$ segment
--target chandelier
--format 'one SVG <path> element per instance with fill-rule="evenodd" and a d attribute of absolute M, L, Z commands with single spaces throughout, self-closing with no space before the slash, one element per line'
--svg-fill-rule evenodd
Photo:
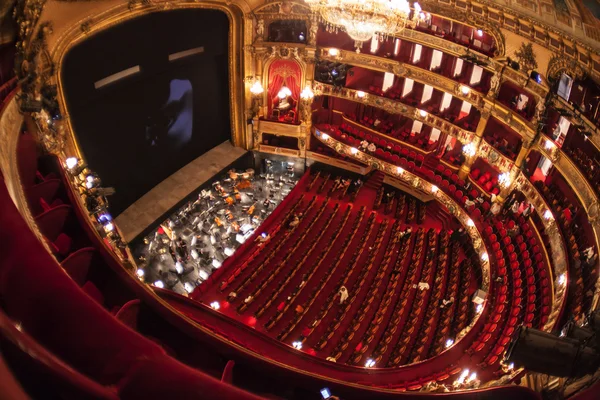
<path fill-rule="evenodd" d="M 414 27 L 421 13 L 421 8 L 418 3 L 414 3 L 414 11 L 412 19 L 410 19 L 411 9 L 408 0 L 305 0 L 313 12 L 320 16 L 321 20 L 325 23 L 327 31 L 337 33 L 340 29 L 348 34 L 355 42 L 355 46 L 358 50 L 364 41 L 370 40 L 378 32 L 382 37 L 400 32 L 408 25 Z"/>

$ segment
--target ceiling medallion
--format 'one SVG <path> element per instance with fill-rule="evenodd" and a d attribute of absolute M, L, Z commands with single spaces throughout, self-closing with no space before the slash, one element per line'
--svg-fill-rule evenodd
<path fill-rule="evenodd" d="M 370 40 L 377 32 L 381 39 L 400 32 L 407 26 L 414 28 L 419 20 L 425 17 L 419 4 L 415 2 L 411 18 L 411 8 L 408 0 L 305 0 L 313 12 L 320 16 L 321 20 L 325 23 L 327 31 L 336 33 L 340 30 L 345 31 L 355 42 L 355 46 L 358 51 L 364 41 Z"/>

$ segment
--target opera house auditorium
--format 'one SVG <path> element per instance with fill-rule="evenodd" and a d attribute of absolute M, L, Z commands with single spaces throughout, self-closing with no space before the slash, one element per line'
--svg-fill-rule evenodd
<path fill-rule="evenodd" d="M 594 0 L 0 0 L 0 396 L 4 399 L 286 399 L 600 400 L 600 2 Z"/>

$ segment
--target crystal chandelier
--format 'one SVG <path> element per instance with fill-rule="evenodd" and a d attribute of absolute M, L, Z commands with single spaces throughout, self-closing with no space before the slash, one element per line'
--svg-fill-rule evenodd
<path fill-rule="evenodd" d="M 325 24 L 328 32 L 336 32 L 340 29 L 348 34 L 355 42 L 355 46 L 358 50 L 364 41 L 370 40 L 378 32 L 382 37 L 400 32 L 408 25 L 414 27 L 420 15 L 421 8 L 418 3 L 414 3 L 414 11 L 412 19 L 410 19 L 411 9 L 408 0 L 304 0 Z"/>

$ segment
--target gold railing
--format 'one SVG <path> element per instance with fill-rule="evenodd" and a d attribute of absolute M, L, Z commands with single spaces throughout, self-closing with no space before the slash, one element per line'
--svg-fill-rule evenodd
<path fill-rule="evenodd" d="M 531 140 L 535 134 L 535 128 L 533 124 L 518 114 L 513 112 L 505 105 L 493 99 L 488 98 L 486 93 L 481 93 L 467 86 L 436 73 L 413 65 L 385 58 L 343 50 L 338 50 L 338 56 L 331 56 L 328 48 L 320 48 L 318 54 L 319 58 L 331 61 L 346 63 L 377 71 L 392 73 L 398 76 L 411 79 L 429 85 L 438 90 L 450 94 L 459 99 L 469 103 L 478 110 L 488 110 L 495 118 L 515 131 L 524 138 Z M 465 93 L 460 89 L 466 86 L 469 90 Z"/>
<path fill-rule="evenodd" d="M 471 142 L 475 136 L 474 132 L 463 129 L 445 120 L 430 113 L 422 115 L 419 109 L 405 104 L 401 102 L 372 94 L 364 92 L 360 95 L 360 91 L 347 88 L 336 89 L 331 85 L 318 82 L 314 83 L 314 92 L 316 96 L 325 95 L 349 100 L 371 106 L 379 108 L 389 113 L 402 115 L 425 124 L 457 138 L 462 143 L 466 144 Z"/>
<path fill-rule="evenodd" d="M 457 204 L 451 197 L 423 178 L 409 172 L 393 164 L 386 162 L 345 144 L 333 138 L 327 133 L 315 128 L 315 136 L 322 142 L 340 154 L 357 160 L 383 172 L 410 185 L 416 189 L 433 194 L 437 201 L 441 203 L 465 226 L 473 241 L 474 247 L 480 256 L 487 252 L 480 233 L 475 226 L 471 226 L 470 219 L 462 207 Z M 553 258 L 549 264 L 553 271 L 554 276 L 559 277 L 562 273 L 567 277 L 567 268 L 565 247 L 555 221 L 544 217 L 545 211 L 549 209 L 544 200 L 527 178 L 520 174 L 517 180 L 517 187 L 521 189 L 544 223 L 544 227 L 549 237 Z M 552 308 L 547 322 L 543 328 L 546 331 L 552 331 L 557 322 L 566 297 L 566 285 L 555 284 L 554 288 Z M 489 260 L 481 263 L 483 275 L 482 291 L 489 291 L 490 269 Z"/>

